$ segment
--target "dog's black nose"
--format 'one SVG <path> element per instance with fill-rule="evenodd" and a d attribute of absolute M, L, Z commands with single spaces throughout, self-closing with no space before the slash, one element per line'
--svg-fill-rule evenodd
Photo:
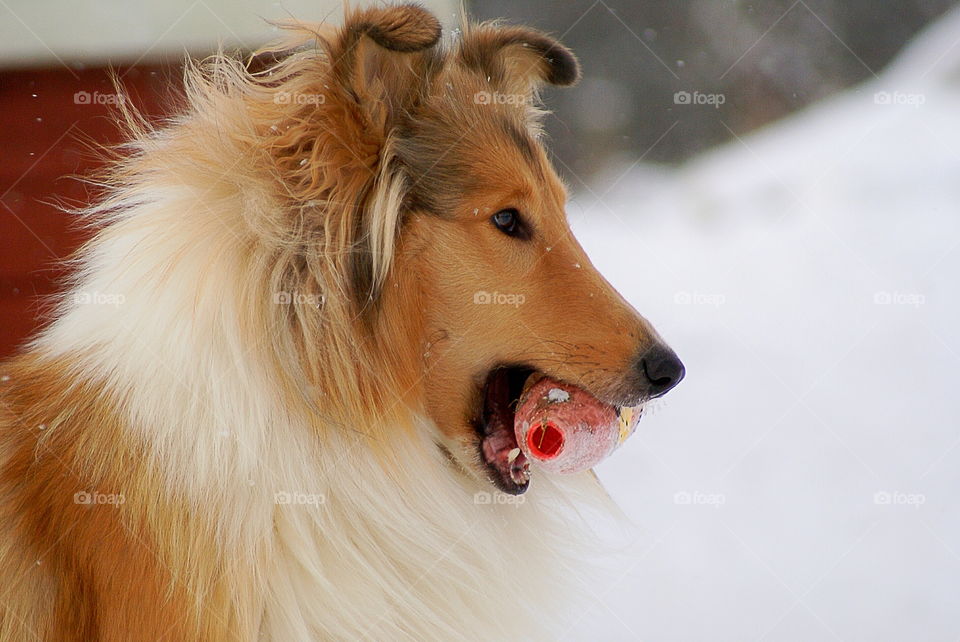
<path fill-rule="evenodd" d="M 677 356 L 671 349 L 660 343 L 656 343 L 640 355 L 639 367 L 648 382 L 648 393 L 650 398 L 662 396 L 677 385 L 683 378 L 685 374 L 684 366 Z"/>

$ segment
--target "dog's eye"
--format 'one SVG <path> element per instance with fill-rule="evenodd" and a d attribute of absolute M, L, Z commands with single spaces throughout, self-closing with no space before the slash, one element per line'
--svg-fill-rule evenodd
<path fill-rule="evenodd" d="M 516 209 L 510 208 L 499 211 L 491 217 L 491 222 L 501 231 L 510 236 L 521 236 L 522 230 L 519 213 Z"/>

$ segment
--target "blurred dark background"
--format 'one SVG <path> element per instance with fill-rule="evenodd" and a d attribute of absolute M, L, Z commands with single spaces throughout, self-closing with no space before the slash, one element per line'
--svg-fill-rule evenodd
<path fill-rule="evenodd" d="M 632 162 L 642 155 L 646 162 L 678 163 L 714 145 L 759 127 L 880 72 L 917 31 L 955 4 L 956 0 L 769 0 L 761 3 L 732 0 L 578 0 L 573 2 L 494 0 L 472 0 L 468 9 L 479 19 L 507 18 L 509 22 L 529 24 L 557 36 L 580 57 L 585 75 L 577 90 L 547 90 L 543 97 L 556 116 L 548 120 L 547 129 L 561 168 L 585 181 L 606 167 Z M 676 92 L 724 96 L 710 104 L 676 104 Z"/>

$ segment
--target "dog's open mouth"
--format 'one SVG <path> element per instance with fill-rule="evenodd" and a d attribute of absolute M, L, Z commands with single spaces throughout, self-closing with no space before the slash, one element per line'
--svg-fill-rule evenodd
<path fill-rule="evenodd" d="M 482 393 L 482 404 L 479 416 L 475 423 L 480 439 L 480 457 L 489 470 L 493 483 L 503 492 L 515 495 L 525 492 L 529 484 L 530 474 L 529 461 L 519 448 L 515 435 L 514 424 L 516 407 L 528 379 L 537 374 L 534 370 L 522 367 L 497 367 L 488 374 Z"/>
<path fill-rule="evenodd" d="M 623 419 L 619 437 L 621 441 L 635 426 L 640 413 L 621 415 L 621 409 L 600 401 L 581 388 L 546 378 L 544 374 L 531 368 L 522 366 L 500 366 L 488 372 L 482 391 L 481 406 L 474 422 L 479 438 L 479 453 L 495 486 L 503 492 L 515 495 L 525 492 L 530 482 L 530 461 L 527 455 L 534 444 L 524 444 L 528 448 L 521 449 L 515 429 L 516 414 L 522 399 L 534 395 L 536 388 L 558 386 L 564 388 L 551 390 L 566 399 L 572 394 L 578 402 L 563 405 L 567 407 L 567 420 L 587 427 L 591 434 L 587 443 L 592 446 L 597 459 L 617 444 L 616 421 Z M 553 443 L 554 452 L 545 453 L 542 448 L 547 445 L 543 440 L 547 435 L 540 434 L 537 441 L 540 449 L 533 450 L 533 455 L 545 459 L 558 455 L 563 441 Z M 530 404 L 524 401 L 524 414 Z"/>

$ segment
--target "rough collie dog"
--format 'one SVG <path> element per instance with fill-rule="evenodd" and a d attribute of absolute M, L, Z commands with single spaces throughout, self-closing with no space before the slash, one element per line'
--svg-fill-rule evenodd
<path fill-rule="evenodd" d="M 225 54 L 187 67 L 185 110 L 165 125 L 153 128 L 127 112 L 133 139 L 104 182 L 107 194 L 87 212 L 100 230 L 80 254 L 77 277 L 48 326 L 21 355 L 0 369 L 0 640 L 156 640 L 495 639 L 548 637 L 565 590 L 581 591 L 564 555 L 578 529 L 572 503 L 600 498 L 594 476 L 511 472 L 502 451 L 517 446 L 501 427 L 513 425 L 512 406 L 527 375 L 538 372 L 575 385 L 609 405 L 635 405 L 671 389 L 684 371 L 651 327 L 597 274 L 564 221 L 565 191 L 541 146 L 535 94 L 542 84 L 569 85 L 579 79 L 578 63 L 566 48 L 535 30 L 489 24 L 466 26 L 442 45 L 439 21 L 415 5 L 348 10 L 343 26 L 287 24 L 292 40 L 258 54 L 258 70 Z"/>

